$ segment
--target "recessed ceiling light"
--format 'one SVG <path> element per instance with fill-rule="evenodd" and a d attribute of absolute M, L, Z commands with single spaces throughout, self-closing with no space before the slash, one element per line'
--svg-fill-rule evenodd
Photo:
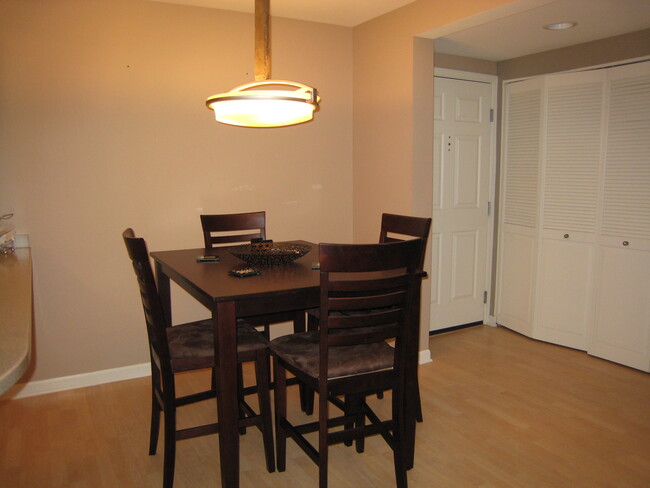
<path fill-rule="evenodd" d="M 578 22 L 570 21 L 566 21 L 564 22 L 552 23 L 544 26 L 543 28 L 547 30 L 564 30 L 572 28 L 576 26 Z"/>

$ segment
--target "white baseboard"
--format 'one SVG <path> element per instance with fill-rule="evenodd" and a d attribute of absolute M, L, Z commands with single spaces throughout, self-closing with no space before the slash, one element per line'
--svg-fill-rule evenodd
<path fill-rule="evenodd" d="M 151 367 L 149 362 L 140 364 L 63 377 L 17 384 L 8 390 L 2 397 L 2 399 L 15 399 L 28 397 L 97 385 L 118 381 L 126 380 L 148 376 L 151 374 Z"/>
<path fill-rule="evenodd" d="M 419 364 L 421 365 L 426 364 L 432 362 L 431 354 L 429 349 L 427 349 L 419 351 Z"/>
<path fill-rule="evenodd" d="M 485 324 L 490 326 L 495 327 L 497 326 L 496 319 L 496 317 L 491 315 L 488 315 L 484 322 Z"/>
<path fill-rule="evenodd" d="M 4 394 L 0 398 L 5 399 L 16 399 L 52 393 L 91 386 L 143 377 L 150 376 L 151 370 L 150 363 L 142 363 L 129 366 L 81 374 L 24 383 L 18 383 L 12 387 Z M 420 365 L 432 362 L 431 355 L 429 349 L 419 351 L 419 363 Z"/>

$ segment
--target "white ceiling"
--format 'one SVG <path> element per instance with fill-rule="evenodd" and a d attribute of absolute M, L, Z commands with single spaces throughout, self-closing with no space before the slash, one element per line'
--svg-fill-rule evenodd
<path fill-rule="evenodd" d="M 436 39 L 436 51 L 446 53 L 494 61 L 498 61 L 650 28 L 650 0 L 520 0 L 495 11 L 423 34 L 427 37 Z M 276 16 L 352 27 L 413 2 L 413 0 L 271 0 L 271 14 Z M 255 0 L 153 0 L 164 2 L 253 13 Z M 577 27 L 564 31 L 549 31 L 542 29 L 543 25 L 562 21 L 577 21 Z"/>
<path fill-rule="evenodd" d="M 449 34 L 436 40 L 436 51 L 444 53 L 495 61 L 500 61 L 534 53 L 541 52 L 650 28 L 650 0 L 557 0 L 546 4 L 473 27 Z M 578 23 L 576 27 L 563 31 L 551 31 L 543 29 L 544 25 L 564 21 L 574 21 Z"/>
<path fill-rule="evenodd" d="M 415 0 L 270 0 L 271 15 L 281 17 L 352 27 L 413 2 Z M 253 13 L 255 0 L 153 0 L 168 3 L 181 4 L 235 11 Z"/>

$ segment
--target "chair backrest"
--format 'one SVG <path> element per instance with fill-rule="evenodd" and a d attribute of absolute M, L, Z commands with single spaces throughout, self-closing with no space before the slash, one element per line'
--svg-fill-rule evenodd
<path fill-rule="evenodd" d="M 265 216 L 265 211 L 255 212 L 233 214 L 205 215 L 200 215 L 203 232 L 205 248 L 211 248 L 217 245 L 223 245 L 233 243 L 249 241 L 257 238 L 266 239 Z"/>
<path fill-rule="evenodd" d="M 432 222 L 432 218 L 426 218 L 384 213 L 382 215 L 379 243 L 403 241 L 404 237 L 421 238 L 425 241 L 420 258 L 419 269 L 423 269 L 428 237 Z"/>
<path fill-rule="evenodd" d="M 166 331 L 166 323 L 161 300 L 154 277 L 146 244 L 144 239 L 136 237 L 132 229 L 128 227 L 122 235 L 137 278 L 142 302 L 150 347 L 151 356 L 161 370 L 165 371 L 170 364 L 170 357 Z"/>
<path fill-rule="evenodd" d="M 424 240 L 418 239 L 390 243 L 368 244 L 319 244 L 320 272 L 320 378 L 327 378 L 329 348 L 336 346 L 345 346 L 374 343 L 395 338 L 394 370 L 401 369 L 397 363 L 411 356 L 417 362 L 420 283 L 418 268 Z"/>

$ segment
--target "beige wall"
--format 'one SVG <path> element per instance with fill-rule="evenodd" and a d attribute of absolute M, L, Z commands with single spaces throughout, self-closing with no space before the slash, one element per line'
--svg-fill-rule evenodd
<path fill-rule="evenodd" d="M 640 31 L 586 43 L 507 60 L 498 63 L 498 75 L 501 80 L 507 80 L 540 75 L 601 65 L 650 55 L 650 29 Z"/>
<path fill-rule="evenodd" d="M 433 91 L 433 64 L 463 70 L 503 75 L 508 67 L 493 63 L 477 63 L 455 57 L 434 55 L 434 42 L 429 40 L 466 28 L 543 5 L 549 0 L 460 0 L 453 2 L 441 0 L 418 0 L 395 11 L 354 28 L 354 187 L 353 191 L 354 237 L 356 241 L 376 240 L 378 210 L 419 215 L 431 215 L 431 192 L 432 102 L 428 101 Z M 587 47 L 577 56 L 590 64 L 629 57 L 633 53 L 647 53 L 648 33 L 644 31 L 630 36 L 623 36 L 612 45 L 605 41 Z M 576 64 L 575 52 L 558 50 L 555 60 L 540 58 L 510 67 L 509 73 L 530 71 L 530 66 L 543 61 L 545 67 Z M 425 344 L 429 314 L 430 283 L 424 281 L 421 344 Z M 428 255 L 425 267 L 431 266 Z"/>
<path fill-rule="evenodd" d="M 283 129 L 244 129 L 218 125 L 204 104 L 205 97 L 253 80 L 253 15 L 133 0 L 3 0 L 0 7 L 0 213 L 13 212 L 18 232 L 29 234 L 33 251 L 35 314 L 35 364 L 26 380 L 40 380 L 147 362 L 148 354 L 137 288 L 120 235 L 128 225 L 148 240 L 150 250 L 202 246 L 198 214 L 266 210 L 269 237 L 276 240 L 351 241 L 352 233 L 352 28 L 273 18 L 273 76 L 316 85 L 324 100 L 314 123 Z M 174 291 L 175 319 L 184 320 L 205 316 L 205 310 L 182 292 Z"/>
<path fill-rule="evenodd" d="M 355 242 L 367 242 L 377 239 L 380 212 L 388 212 L 430 216 L 432 212 L 432 165 L 433 77 L 434 52 L 432 40 L 418 38 L 421 34 L 511 2 L 507 0 L 418 0 L 402 8 L 356 27 L 354 31 L 354 182 L 353 197 Z M 425 279 L 422 294 L 422 328 L 420 340 L 421 348 L 426 349 L 429 325 L 430 283 Z M 430 270 L 430 256 L 426 257 L 425 268 Z"/>
<path fill-rule="evenodd" d="M 497 64 L 496 62 L 479 59 L 440 53 L 436 52 L 435 59 L 435 67 L 475 73 L 479 73 L 497 76 Z"/>
<path fill-rule="evenodd" d="M 414 39 L 438 28 L 510 3 L 532 3 L 528 1 L 498 0 L 459 0 L 452 2 L 441 0 L 418 0 L 395 11 L 356 27 L 354 33 L 354 233 L 356 240 L 376 239 L 377 208 L 395 212 L 412 213 L 419 200 L 430 196 L 413 197 L 414 175 L 423 170 L 414 166 L 413 147 L 414 130 L 413 122 L 422 110 L 430 110 L 422 101 L 420 91 L 416 95 L 413 88 L 419 85 L 423 73 L 431 70 L 430 62 L 422 65 Z"/>
<path fill-rule="evenodd" d="M 136 0 L 3 0 L 0 11 L 0 212 L 14 212 L 18 232 L 30 234 L 34 257 L 36 362 L 28 379 L 45 379 L 141 363 L 148 360 L 137 293 L 119 234 L 129 225 L 146 238 L 152 250 L 200 246 L 199 213 L 267 210 L 269 236 L 277 240 L 300 238 L 316 241 L 376 241 L 381 212 L 431 215 L 431 172 L 433 40 L 430 34 L 493 15 L 494 9 L 527 8 L 545 0 L 420 0 L 353 29 L 273 18 L 273 76 L 316 85 L 324 99 L 315 122 L 285 129 L 251 130 L 216 125 L 203 103 L 207 96 L 253 79 L 253 21 L 251 15 Z M 190 320 L 206 313 L 185 294 L 174 289 L 175 320 Z M 427 333 L 429 284 L 424 281 L 422 340 Z"/>

